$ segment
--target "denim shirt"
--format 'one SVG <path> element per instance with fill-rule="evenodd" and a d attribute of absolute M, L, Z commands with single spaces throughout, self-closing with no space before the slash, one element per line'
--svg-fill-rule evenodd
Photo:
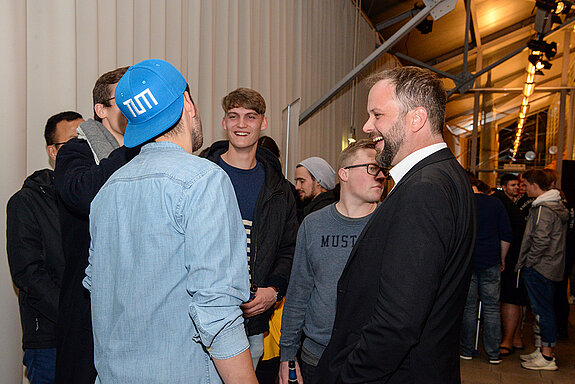
<path fill-rule="evenodd" d="M 240 305 L 249 299 L 248 267 L 245 255 L 246 236 L 232 185 L 226 173 L 212 162 L 189 154 L 171 141 L 146 144 L 138 156 L 111 176 L 92 202 L 90 218 L 91 245 L 89 263 L 83 284 L 91 293 L 95 365 L 101 383 L 221 383 L 220 378 L 210 357 L 224 359 L 236 356 L 248 348 Z"/>

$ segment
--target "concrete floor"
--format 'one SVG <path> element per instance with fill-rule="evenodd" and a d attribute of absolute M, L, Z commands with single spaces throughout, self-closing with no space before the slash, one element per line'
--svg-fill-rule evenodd
<path fill-rule="evenodd" d="M 480 356 L 468 361 L 461 360 L 461 376 L 463 384 L 575 384 L 575 305 L 571 305 L 569 330 L 570 340 L 559 340 L 554 352 L 559 371 L 533 371 L 521 368 L 519 354 L 530 353 L 534 350 L 532 333 L 532 325 L 533 319 L 530 313 L 527 317 L 524 329 L 524 335 L 525 351 L 516 351 L 512 355 L 502 358 L 503 362 L 498 365 L 492 365 L 488 363 L 486 356 L 480 345 Z"/>

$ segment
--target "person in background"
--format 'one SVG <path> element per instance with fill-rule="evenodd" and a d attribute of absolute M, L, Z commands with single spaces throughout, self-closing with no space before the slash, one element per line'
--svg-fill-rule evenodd
<path fill-rule="evenodd" d="M 482 303 L 483 346 L 488 356 L 489 364 L 501 364 L 500 354 L 501 332 L 501 320 L 499 307 L 500 285 L 500 275 L 505 266 L 506 256 L 512 240 L 512 231 L 508 216 L 503 205 L 499 199 L 488 195 L 492 190 L 485 183 L 478 180 L 471 183 L 475 194 L 477 207 L 477 238 L 475 249 L 473 271 L 464 312 L 460 346 L 460 357 L 465 360 L 472 360 L 475 337 L 477 329 L 477 306 L 478 298 Z"/>
<path fill-rule="evenodd" d="M 122 67 L 106 73 L 98 78 L 93 89 L 94 120 L 90 119 L 80 124 L 77 129 L 78 137 L 70 140 L 59 150 L 54 173 L 54 183 L 58 196 L 58 205 L 62 237 L 62 242 L 66 263 L 62 280 L 57 327 L 57 347 L 56 384 L 93 384 L 97 375 L 94 366 L 93 343 L 89 293 L 82 285 L 88 260 L 88 252 L 90 240 L 89 225 L 90 203 L 101 187 L 112 174 L 131 159 L 137 153 L 137 149 L 128 150 L 123 144 L 123 137 L 127 122 L 115 102 L 114 91 L 118 82 L 129 67 Z"/>
<path fill-rule="evenodd" d="M 563 204 L 569 212 L 569 217 L 566 237 L 565 260 L 565 267 L 562 281 L 556 283 L 554 302 L 557 324 L 557 335 L 558 339 L 567 340 L 568 336 L 570 305 L 568 297 L 568 290 L 569 276 L 574 264 L 575 254 L 575 236 L 573 208 L 569 201 L 567 201 L 563 192 L 557 187 L 558 175 L 557 170 L 546 168 L 543 169 L 549 180 L 550 189 L 554 189 L 559 191 Z"/>
<path fill-rule="evenodd" d="M 495 191 L 494 196 L 502 202 L 506 210 L 510 220 L 512 231 L 512 239 L 505 263 L 505 267 L 501 274 L 501 291 L 500 295 L 502 326 L 502 339 L 500 347 L 500 356 L 507 356 L 512 354 L 516 349 L 521 350 L 525 347 L 522 338 L 522 327 L 523 309 L 528 303 L 527 293 L 521 279 L 519 279 L 515 268 L 518 258 L 523 235 L 525 228 L 525 220 L 523 215 L 515 203 L 519 195 L 519 177 L 513 174 L 508 173 L 503 175 L 500 179 L 501 190 Z"/>
<path fill-rule="evenodd" d="M 531 170 L 523 174 L 526 186 L 526 192 L 529 197 L 535 198 L 530 209 L 527 223 L 516 268 L 520 273 L 526 287 L 533 312 L 536 316 L 540 328 L 541 338 L 541 347 L 536 349 L 533 353 L 520 356 L 522 367 L 533 370 L 558 370 L 553 352 L 556 341 L 557 331 L 556 316 L 554 306 L 555 282 L 563 280 L 565 261 L 565 244 L 567 228 L 568 212 L 562 203 L 559 191 L 555 189 L 550 189 L 550 181 L 546 173 L 540 170 Z"/>
<path fill-rule="evenodd" d="M 336 173 L 326 160 L 320 157 L 311 157 L 303 160 L 296 166 L 295 175 L 296 187 L 300 200 L 304 205 L 303 212 L 303 216 L 300 221 L 310 213 L 320 209 L 337 201 L 339 197 L 339 186 L 336 187 Z"/>
<path fill-rule="evenodd" d="M 54 383 L 56 362 L 56 326 L 61 283 L 65 263 L 58 212 L 56 192 L 53 183 L 54 172 L 50 169 L 43 169 L 35 172 L 26 179 L 21 189 L 10 198 L 7 204 L 7 215 L 6 232 L 8 261 L 13 282 L 19 291 L 18 296 L 23 337 L 22 344 L 24 351 L 23 362 L 27 370 L 27 378 L 31 384 Z M 46 124 L 44 134 L 46 142 L 46 150 L 51 160 L 55 163 L 59 149 L 69 140 L 77 136 L 76 129 L 83 119 L 79 113 L 72 111 L 65 111 L 50 117 Z"/>

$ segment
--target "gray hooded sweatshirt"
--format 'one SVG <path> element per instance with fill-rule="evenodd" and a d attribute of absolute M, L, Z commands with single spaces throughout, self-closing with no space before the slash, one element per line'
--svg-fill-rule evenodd
<path fill-rule="evenodd" d="M 569 213 L 561 201 L 559 190 L 553 189 L 545 192 L 533 201 L 529 214 L 516 268 L 518 270 L 523 267 L 531 267 L 546 278 L 553 281 L 562 281 L 565 264 L 565 250 L 567 226 Z"/>

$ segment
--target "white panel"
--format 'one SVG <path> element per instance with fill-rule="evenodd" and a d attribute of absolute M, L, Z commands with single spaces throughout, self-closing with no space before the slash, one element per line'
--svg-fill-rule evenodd
<path fill-rule="evenodd" d="M 120 67 L 129 66 L 135 64 L 134 55 L 134 0 L 122 0 L 116 2 L 117 17 L 116 21 L 117 35 L 117 60 L 116 67 Z"/>
<path fill-rule="evenodd" d="M 0 132 L 5 144 L 0 154 L 0 173 L 2 177 L 0 188 L 0 306 L 0 346 L 0 378 L 3 383 L 22 383 L 22 358 L 21 339 L 22 335 L 19 320 L 17 299 L 10 277 L 6 253 L 6 214 L 6 203 L 9 197 L 20 188 L 26 175 L 26 118 L 27 112 L 26 91 L 26 1 L 1 1 L 0 24 L 0 44 L 3 50 L 2 70 L 0 72 L 0 101 Z"/>
<path fill-rule="evenodd" d="M 77 111 L 81 113 L 85 119 L 92 118 L 93 114 L 92 89 L 96 80 L 99 76 L 98 51 L 98 4 L 94 1 L 86 2 L 82 0 L 76 0 L 76 49 L 77 55 L 75 59 L 77 75 L 77 94 L 78 104 Z"/>
<path fill-rule="evenodd" d="M 166 1 L 166 25 L 165 58 L 176 67 L 182 69 L 182 62 L 183 58 L 182 51 L 182 19 L 183 15 L 182 2 L 181 0 Z"/>
<path fill-rule="evenodd" d="M 151 42 L 150 44 L 151 33 L 150 22 L 151 18 L 150 7 L 150 0 L 137 0 L 134 5 L 134 11 L 133 15 L 134 19 L 134 64 L 150 58 L 150 50 Z"/>
<path fill-rule="evenodd" d="M 166 0 L 151 0 L 150 7 L 150 54 L 149 58 L 155 58 L 166 59 Z"/>
<path fill-rule="evenodd" d="M 98 7 L 97 12 L 98 17 L 97 21 L 98 61 L 98 77 L 102 74 L 118 67 L 117 62 L 117 23 L 116 0 L 97 0 Z"/>
<path fill-rule="evenodd" d="M 48 117 L 63 110 L 76 109 L 75 22 L 75 5 L 73 0 L 56 0 L 51 2 L 32 1 L 27 9 L 27 16 L 29 21 L 27 35 L 27 51 L 28 71 L 27 76 L 28 108 L 35 113 L 29 115 L 28 122 L 27 140 L 28 152 L 27 173 L 49 166 L 43 135 L 43 128 Z M 38 86 L 46 84 L 52 86 Z"/>

